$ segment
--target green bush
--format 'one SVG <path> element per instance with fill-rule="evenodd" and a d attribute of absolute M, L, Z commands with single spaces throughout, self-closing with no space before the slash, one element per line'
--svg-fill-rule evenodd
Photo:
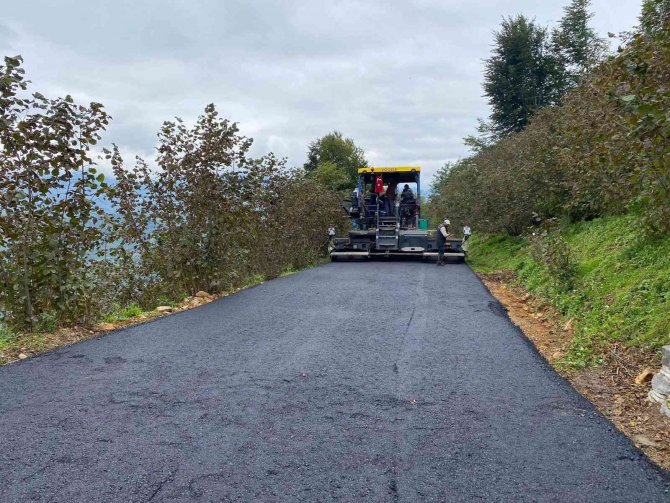
<path fill-rule="evenodd" d="M 71 324 L 92 324 L 105 315 L 111 320 L 126 319 L 162 303 L 171 304 L 202 289 L 214 294 L 243 286 L 259 278 L 275 278 L 288 268 L 298 269 L 315 262 L 324 254 L 329 224 L 346 229 L 345 215 L 340 206 L 340 196 L 298 170 L 291 170 L 271 153 L 258 159 L 249 156 L 252 139 L 242 136 L 236 123 L 220 117 L 214 105 L 209 105 L 191 128 L 180 119 L 165 122 L 159 132 L 156 163 L 160 169 L 153 170 L 139 157 L 132 167 L 127 166 L 117 148 L 103 149 L 105 162 L 111 163 L 115 182 L 110 185 L 98 169 L 92 153 L 110 119 L 100 104 L 78 105 L 70 97 L 49 99 L 38 93 L 28 94 L 20 57 L 6 59 L 0 70 L 0 314 L 6 326 L 17 330 L 48 331 Z"/>
<path fill-rule="evenodd" d="M 560 229 L 560 237 L 538 240 L 532 237 L 522 238 L 476 234 L 470 242 L 470 263 L 478 270 L 484 272 L 511 270 L 516 272 L 518 280 L 524 287 L 555 306 L 565 318 L 574 320 L 575 336 L 571 349 L 565 360 L 567 365 L 580 366 L 599 363 L 602 354 L 610 344 L 617 342 L 647 350 L 657 350 L 670 341 L 670 236 L 650 237 L 640 231 L 639 216 L 629 215 L 570 224 Z M 553 254 L 545 248 L 556 238 L 562 250 L 557 258 L 549 258 Z M 572 271 L 567 279 L 560 279 L 562 267 L 569 267 Z"/>
<path fill-rule="evenodd" d="M 283 161 L 270 154 L 259 159 L 248 158 L 251 140 L 240 135 L 236 124 L 221 118 L 213 105 L 209 105 L 193 127 L 189 128 L 179 121 L 164 123 L 159 138 L 157 164 L 162 170 L 154 177 L 145 162 L 141 161 L 127 169 L 117 149 L 109 153 L 117 182 L 112 200 L 120 215 L 116 235 L 121 243 L 114 252 L 123 268 L 128 300 L 137 298 L 136 291 L 140 291 L 142 305 L 148 306 L 157 299 L 179 299 L 184 293 L 193 294 L 200 290 L 217 293 L 247 284 L 254 277 L 275 278 L 287 267 L 300 268 L 316 260 L 323 252 L 327 238 L 325 230 L 331 222 L 344 227 L 344 214 L 339 207 L 339 196 L 314 180 L 305 177 L 302 171 L 288 170 Z"/>
<path fill-rule="evenodd" d="M 138 304 L 134 303 L 122 308 L 118 305 L 114 306 L 112 312 L 103 317 L 103 320 L 107 322 L 112 322 L 122 321 L 134 318 L 142 314 L 144 311 Z"/>
<path fill-rule="evenodd" d="M 548 273 L 557 289 L 567 292 L 573 290 L 577 269 L 569 247 L 562 237 L 557 232 L 552 233 L 545 233 L 534 235 L 529 238 L 530 242 L 530 250 L 532 258 L 538 263 L 546 267 Z"/>
<path fill-rule="evenodd" d="M 99 202 L 110 191 L 103 176 L 97 171 L 92 152 L 110 119 L 101 104 L 76 105 L 71 97 L 49 99 L 39 93 L 26 95 L 27 83 L 24 79 L 20 57 L 5 59 L 5 65 L 0 65 L 0 214 L 0 311 L 4 312 L 5 322 L 11 325 L 34 329 L 93 318 L 88 300 L 91 295 L 90 263 L 92 258 L 102 255 L 105 243 L 105 213 Z"/>
<path fill-rule="evenodd" d="M 0 350 L 1 350 L 8 346 L 17 335 L 7 327 L 1 324 L 0 325 Z"/>

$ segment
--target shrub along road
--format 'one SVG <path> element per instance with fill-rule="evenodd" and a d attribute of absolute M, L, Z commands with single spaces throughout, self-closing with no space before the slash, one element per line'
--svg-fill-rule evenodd
<path fill-rule="evenodd" d="M 197 308 L 0 368 L 0 501 L 242 501 L 265 500 L 471 501 L 475 500 L 666 501 L 669 479 L 546 364 L 466 265 L 454 264 L 440 269 L 429 263 L 335 263 L 273 281 Z"/>

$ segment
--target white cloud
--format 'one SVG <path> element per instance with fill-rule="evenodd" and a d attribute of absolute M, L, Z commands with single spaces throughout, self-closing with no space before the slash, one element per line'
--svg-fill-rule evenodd
<path fill-rule="evenodd" d="M 375 164 L 421 164 L 430 175 L 443 163 L 468 153 L 460 140 L 475 131 L 476 118 L 488 115 L 481 88 L 482 59 L 490 52 L 491 35 L 503 16 L 523 13 L 544 24 L 559 20 L 563 2 L 541 3 L 529 0 L 315 1 L 203 0 L 197 1 L 133 1 L 27 0 L 4 6 L 0 29 L 0 51 L 7 55 L 22 54 L 32 87 L 48 95 L 72 94 L 77 100 L 102 102 L 114 119 L 104 139 L 118 144 L 124 152 L 151 157 L 160 123 L 177 115 L 191 121 L 212 101 L 223 114 L 239 123 L 243 134 L 254 137 L 254 154 L 261 155 L 270 150 L 289 159 L 290 165 L 302 165 L 309 141 L 334 129 L 354 138 Z M 596 14 L 595 24 L 600 32 L 628 30 L 636 23 L 640 0 L 597 0 L 592 3 Z"/>

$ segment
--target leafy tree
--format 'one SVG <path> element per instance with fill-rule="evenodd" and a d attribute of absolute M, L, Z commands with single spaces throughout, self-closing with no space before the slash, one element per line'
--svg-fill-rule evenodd
<path fill-rule="evenodd" d="M 478 117 L 477 135 L 469 135 L 463 138 L 464 144 L 472 150 L 470 151 L 477 153 L 484 149 L 493 145 L 498 139 L 497 135 L 493 128 L 492 124 Z"/>
<path fill-rule="evenodd" d="M 214 105 L 209 105 L 192 127 L 177 119 L 165 122 L 160 130 L 156 171 L 139 157 L 131 168 L 125 164 L 117 147 L 102 149 L 117 182 L 111 187 L 96 167 L 93 151 L 110 119 L 100 104 L 79 105 L 69 96 L 52 100 L 37 92 L 29 94 L 20 57 L 6 58 L 0 68 L 0 322 L 18 330 L 52 330 L 61 324 L 93 324 L 116 306 L 136 304 L 152 309 L 159 302 L 181 301 L 184 294 L 205 290 L 215 293 L 241 286 L 251 279 L 275 277 L 286 270 L 303 267 L 324 254 L 328 226 L 347 227 L 339 196 L 317 180 L 306 178 L 302 170 L 287 170 L 284 161 L 270 154 L 255 160 L 247 155 L 253 140 L 240 135 L 237 124 L 220 117 Z M 324 161 L 316 172 L 334 184 L 347 178 L 337 164 Z M 105 212 L 106 202 L 111 202 L 114 212 Z"/>
<path fill-rule="evenodd" d="M 499 137 L 523 130 L 536 110 L 547 105 L 555 104 L 560 98 L 562 73 L 560 62 L 550 49 L 548 43 L 547 31 L 522 15 L 503 19 L 500 30 L 494 33 L 495 43 L 492 56 L 485 61 L 485 73 L 484 90 L 492 109 L 490 120 L 490 130 Z"/>
<path fill-rule="evenodd" d="M 152 215 L 152 226 L 148 238 L 139 232 L 140 243 L 146 239 L 155 244 L 143 258 L 149 269 L 155 272 L 161 292 L 169 297 L 200 290 L 219 291 L 230 287 L 248 259 L 244 252 L 250 248 L 251 231 L 272 194 L 270 190 L 263 190 L 264 184 L 269 185 L 276 172 L 275 167 L 284 163 L 271 156 L 258 160 L 248 159 L 247 154 L 253 140 L 240 135 L 237 124 L 220 117 L 214 105 L 210 104 L 192 127 L 187 127 L 181 119 L 164 122 L 158 136 L 159 140 L 157 163 L 161 170 L 155 177 L 146 177 L 144 164 L 138 164 L 132 177 L 120 178 L 125 182 L 137 179 L 147 184 L 143 189 L 151 196 L 144 201 L 144 211 Z M 124 228 L 132 229 L 129 221 Z M 129 196 L 137 197 L 131 190 Z"/>
<path fill-rule="evenodd" d="M 161 170 L 150 174 L 146 163 L 139 159 L 133 168 L 125 168 L 117 152 L 111 154 L 117 180 L 114 202 L 121 219 L 117 236 L 123 241 L 117 256 L 128 272 L 123 287 L 129 297 L 139 290 L 144 298 L 139 302 L 149 304 L 161 298 L 173 299 L 202 290 L 217 293 L 238 286 L 254 276 L 273 277 L 292 267 L 300 267 L 313 260 L 322 252 L 328 224 L 342 220 L 339 197 L 314 180 L 305 180 L 304 174 L 286 169 L 284 160 L 269 154 L 256 160 L 247 156 L 252 140 L 241 135 L 237 124 L 222 117 L 211 103 L 191 128 L 180 119 L 165 122 L 160 130 L 157 163 Z M 329 163 L 322 163 L 314 174 L 323 174 Z"/>
<path fill-rule="evenodd" d="M 340 132 L 334 131 L 310 143 L 307 156 L 308 160 L 303 167 L 309 175 L 326 181 L 328 187 L 338 189 L 355 187 L 358 168 L 368 166 L 363 150 L 355 145 L 353 139 L 344 137 Z M 339 170 L 342 175 L 336 175 L 334 170 Z M 325 163 L 329 164 L 322 167 Z"/>
<path fill-rule="evenodd" d="M 455 162 L 447 162 L 441 167 L 437 170 L 433 177 L 431 182 L 430 189 L 431 194 L 438 194 L 448 185 L 451 173 L 454 167 L 458 165 L 460 161 Z"/>
<path fill-rule="evenodd" d="M 641 28 L 647 35 L 667 29 L 670 21 L 670 0 L 644 0 L 642 11 L 640 18 Z"/>
<path fill-rule="evenodd" d="M 576 86 L 581 78 L 601 60 L 606 51 L 606 45 L 604 40 L 598 36 L 594 29 L 589 24 L 594 15 L 589 9 L 591 0 L 572 0 L 570 4 L 564 8 L 564 14 L 557 27 L 552 32 L 552 47 L 565 68 L 565 84 L 567 88 Z"/>
<path fill-rule="evenodd" d="M 335 191 L 343 191 L 351 188 L 351 180 L 347 173 L 336 164 L 330 161 L 326 161 L 320 163 L 315 170 L 311 172 L 310 177 L 328 189 Z"/>
<path fill-rule="evenodd" d="M 91 151 L 109 122 L 109 117 L 99 102 L 87 106 L 75 104 L 71 97 L 50 99 L 37 92 L 26 97 L 27 83 L 24 79 L 21 57 L 7 58 L 0 69 L 0 308 L 9 323 L 33 329 L 43 327 L 54 328 L 57 323 L 89 318 L 91 305 L 87 296 L 93 286 L 91 258 L 103 253 L 103 228 L 106 215 L 99 202 L 109 191 L 103 175 L 98 173 Z"/>

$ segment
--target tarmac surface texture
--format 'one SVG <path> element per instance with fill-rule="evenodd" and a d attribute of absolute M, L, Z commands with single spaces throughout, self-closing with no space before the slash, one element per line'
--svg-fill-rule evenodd
<path fill-rule="evenodd" d="M 0 368 L 0 502 L 299 501 L 525 501 L 644 502 L 668 501 L 669 478 L 544 361 L 467 265 L 402 262 L 337 262 L 265 283 L 192 310 L 186 311 Z"/>

